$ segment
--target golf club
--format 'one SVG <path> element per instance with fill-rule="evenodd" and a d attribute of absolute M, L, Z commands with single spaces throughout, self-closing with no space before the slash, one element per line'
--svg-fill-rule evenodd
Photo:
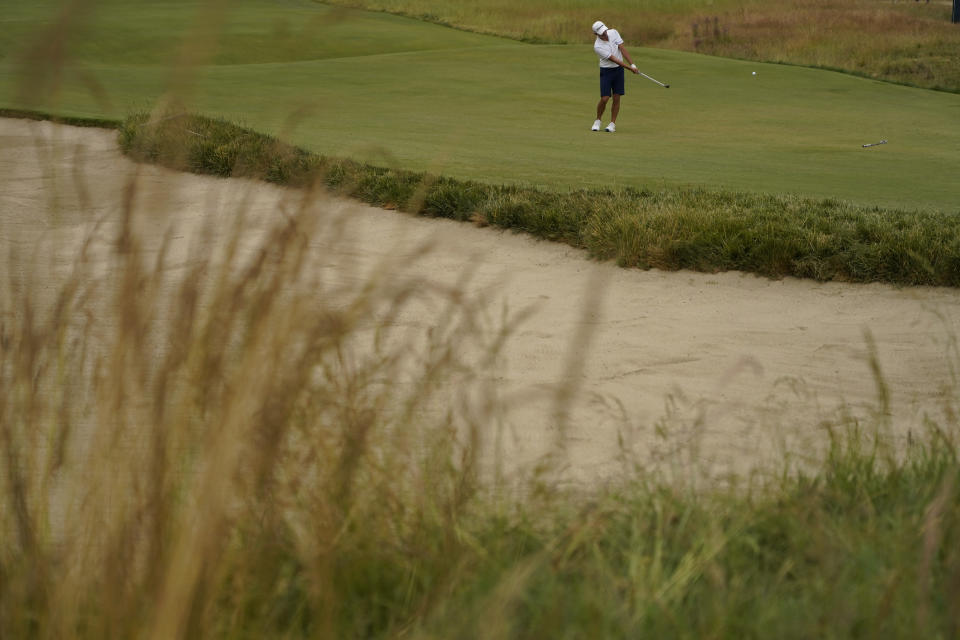
<path fill-rule="evenodd" d="M 863 144 L 862 146 L 863 148 L 875 146 L 885 144 L 887 144 L 887 140 L 882 140 L 880 141 L 875 143 L 871 143 Z"/>
<path fill-rule="evenodd" d="M 669 88 L 670 84 L 665 84 L 643 73 L 638 71 L 638 74 L 665 88 Z"/>

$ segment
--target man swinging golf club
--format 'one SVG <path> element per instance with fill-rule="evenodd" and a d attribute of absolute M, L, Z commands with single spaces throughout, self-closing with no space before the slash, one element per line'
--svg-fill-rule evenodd
<path fill-rule="evenodd" d="M 599 58 L 601 98 L 597 106 L 596 119 L 592 127 L 591 131 L 600 131 L 602 124 L 601 119 L 612 95 L 613 100 L 611 108 L 611 121 L 604 130 L 613 133 L 616 129 L 615 123 L 619 113 L 621 96 L 625 94 L 624 69 L 628 69 L 635 74 L 639 72 L 623 45 L 624 41 L 617 31 L 609 28 L 601 21 L 597 21 L 592 25 L 592 30 L 596 37 L 594 49 Z M 623 62 L 625 58 L 629 65 Z"/>

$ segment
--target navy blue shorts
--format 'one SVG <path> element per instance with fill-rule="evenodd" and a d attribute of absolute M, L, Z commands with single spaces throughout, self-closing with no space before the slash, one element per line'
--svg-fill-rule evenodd
<path fill-rule="evenodd" d="M 601 96 L 609 96 L 613 94 L 625 95 L 625 76 L 623 67 L 619 66 L 613 68 L 600 68 L 600 82 Z"/>

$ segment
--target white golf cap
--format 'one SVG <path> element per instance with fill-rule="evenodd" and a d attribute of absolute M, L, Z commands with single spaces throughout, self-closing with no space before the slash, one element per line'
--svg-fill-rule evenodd
<path fill-rule="evenodd" d="M 593 32 L 598 35 L 601 35 L 608 29 L 602 21 L 596 21 L 592 26 Z"/>

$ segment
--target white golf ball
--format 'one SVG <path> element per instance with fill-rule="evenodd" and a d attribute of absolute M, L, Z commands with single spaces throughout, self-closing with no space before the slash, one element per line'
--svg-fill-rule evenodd
<path fill-rule="evenodd" d="M 755 76 L 758 74 L 754 71 L 753 73 L 752 71 L 752 75 Z"/>

